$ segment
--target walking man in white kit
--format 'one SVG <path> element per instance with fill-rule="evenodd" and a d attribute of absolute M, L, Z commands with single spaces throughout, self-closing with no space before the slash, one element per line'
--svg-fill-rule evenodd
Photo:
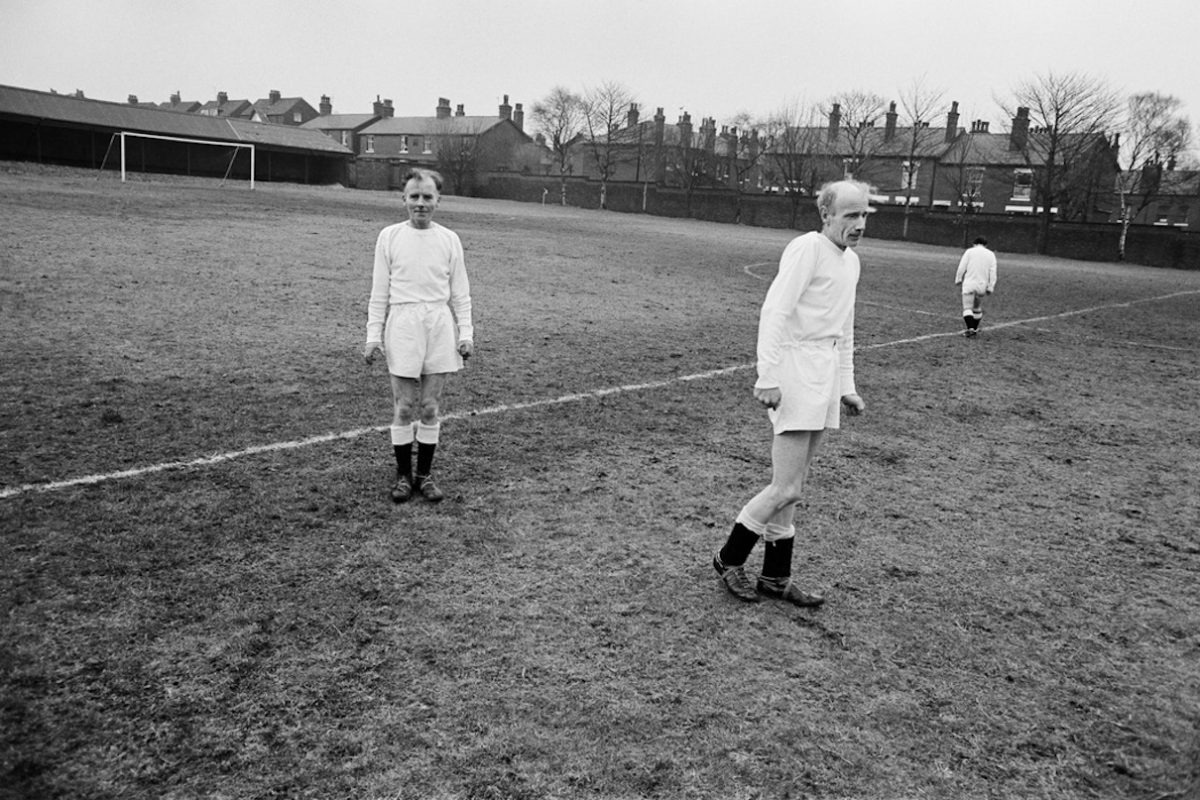
<path fill-rule="evenodd" d="M 853 249 L 860 241 L 870 212 L 867 185 L 854 181 L 839 181 L 823 186 L 816 200 L 823 228 L 797 237 L 786 247 L 760 313 L 754 397 L 767 408 L 773 430 L 771 483 L 744 505 L 725 543 L 713 559 L 713 565 L 728 591 L 743 601 L 758 602 L 762 594 L 802 606 L 821 606 L 824 597 L 801 589 L 791 580 L 796 504 L 801 500 L 807 473 L 826 430 L 839 428 L 841 406 L 853 417 L 866 407 L 856 391 L 853 366 L 854 308 L 861 263 Z M 760 537 L 765 544 L 762 574 L 755 585 L 746 574 L 743 566 Z"/>
<path fill-rule="evenodd" d="M 987 246 L 987 238 L 980 236 L 975 239 L 972 247 L 967 249 L 961 258 L 956 272 L 955 283 L 962 286 L 962 301 L 963 317 L 965 328 L 964 335 L 970 338 L 977 336 L 980 323 L 983 315 L 982 298 L 994 291 L 997 279 L 997 260 L 995 254 Z"/>
<path fill-rule="evenodd" d="M 397 466 L 397 478 L 390 495 L 397 504 L 409 500 L 414 490 L 430 501 L 441 501 L 445 494 L 432 479 L 432 465 L 440 430 L 440 399 L 448 374 L 459 371 L 473 352 L 472 305 L 462 245 L 458 235 L 431 219 L 440 199 L 441 175 L 431 170 L 413 169 L 405 176 L 403 200 L 410 220 L 383 228 L 376 241 L 364 358 L 370 364 L 377 351 L 385 354 L 393 396 L 392 444 Z M 416 471 L 413 475 L 412 452 L 414 439 L 417 445 Z"/>

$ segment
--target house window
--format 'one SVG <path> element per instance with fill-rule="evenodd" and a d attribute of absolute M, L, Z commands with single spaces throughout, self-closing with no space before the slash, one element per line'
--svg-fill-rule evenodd
<path fill-rule="evenodd" d="M 966 193 L 968 197 L 975 198 L 981 196 L 982 185 L 985 171 L 985 167 L 969 167 L 966 171 Z"/>
<path fill-rule="evenodd" d="M 843 178 L 846 180 L 853 180 L 855 172 L 857 168 L 857 159 L 851 158 L 843 158 Z"/>
<path fill-rule="evenodd" d="M 302 122 L 302 117 L 301 113 L 297 111 L 293 113 L 293 121 L 298 124 Z"/>
<path fill-rule="evenodd" d="M 366 141 L 365 152 L 370 153 L 375 153 L 375 148 L 374 135 L 366 135 Z"/>
<path fill-rule="evenodd" d="M 406 135 L 400 135 L 400 144 L 399 153 L 408 153 L 408 148 L 409 143 L 408 141 L 409 137 Z"/>
<path fill-rule="evenodd" d="M 1033 179 L 1033 174 L 1031 169 L 1024 168 L 1014 170 L 1014 178 L 1013 185 L 1012 200 L 1031 200 Z"/>
<path fill-rule="evenodd" d="M 432 137 L 427 136 L 424 140 L 423 154 L 431 154 L 432 152 L 431 146 L 432 142 Z"/>
<path fill-rule="evenodd" d="M 349 131 L 344 130 L 340 132 L 340 141 L 343 146 L 349 146 Z"/>
<path fill-rule="evenodd" d="M 907 192 L 911 192 L 915 188 L 920 165 L 919 161 L 913 162 L 905 161 L 901 163 L 901 188 Z"/>

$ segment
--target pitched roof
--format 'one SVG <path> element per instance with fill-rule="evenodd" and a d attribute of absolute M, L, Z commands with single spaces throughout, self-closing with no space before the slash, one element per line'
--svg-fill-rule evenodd
<path fill-rule="evenodd" d="M 351 151 L 319 131 L 300 127 L 252 122 L 241 119 L 208 116 L 132 106 L 128 104 L 77 98 L 70 96 L 0 85 L 0 118 L 24 118 L 107 129 L 113 131 L 126 131 L 219 141 L 239 141 L 286 148 L 321 152 L 330 155 L 351 155 Z"/>
<path fill-rule="evenodd" d="M 889 138 L 885 127 L 871 126 L 863 128 L 839 128 L 833 140 L 829 140 L 829 128 L 821 126 L 790 127 L 788 134 L 782 138 L 784 142 L 793 142 L 825 155 L 869 155 L 873 157 L 907 157 L 911 154 L 927 158 L 941 158 L 953 145 L 946 141 L 947 128 L 924 127 L 915 129 L 911 127 L 897 127 Z M 962 133 L 959 129 L 953 135 L 958 136 Z"/>
<path fill-rule="evenodd" d="M 298 97 L 282 98 L 274 102 L 268 98 L 261 98 L 253 103 L 253 108 L 266 116 L 277 116 L 287 114 L 291 112 L 298 106 L 302 104 L 315 112 L 303 97 Z"/>
<path fill-rule="evenodd" d="M 1160 182 L 1153 194 L 1157 196 L 1200 196 L 1200 170 L 1164 170 L 1161 174 Z M 1140 169 L 1133 171 L 1122 171 L 1118 178 L 1123 181 L 1130 181 L 1126 185 L 1138 186 L 1137 191 L 1141 191 L 1140 184 L 1143 173 Z"/>
<path fill-rule="evenodd" d="M 371 114 L 331 114 L 314 118 L 298 126 L 304 128 L 311 128 L 319 130 L 355 130 L 378 119 L 379 115 Z"/>
<path fill-rule="evenodd" d="M 1028 134 L 1030 145 L 1024 150 L 1012 149 L 1010 133 L 975 132 L 961 135 L 954 145 L 945 154 L 943 159 L 946 163 L 985 166 L 1003 166 L 1024 167 L 1045 163 L 1048 146 L 1048 138 L 1044 132 L 1032 131 Z M 1071 153 L 1078 153 L 1091 145 L 1100 145 L 1108 142 L 1101 133 L 1088 134 L 1065 134 L 1060 137 L 1056 160 L 1061 162 Z"/>
<path fill-rule="evenodd" d="M 507 120 L 494 116 L 453 116 L 444 118 L 432 117 L 391 117 L 383 118 L 364 129 L 361 133 L 375 135 L 397 135 L 480 134 Z"/>

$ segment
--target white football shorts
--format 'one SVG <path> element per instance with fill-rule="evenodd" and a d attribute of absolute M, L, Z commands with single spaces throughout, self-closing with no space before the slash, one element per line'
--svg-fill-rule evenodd
<path fill-rule="evenodd" d="M 777 409 L 768 409 L 768 415 L 776 434 L 796 430 L 808 431 L 839 428 L 841 402 L 838 349 L 836 340 L 796 342 L 781 347 L 778 374 L 780 378 L 781 403 Z"/>
<path fill-rule="evenodd" d="M 450 307 L 444 303 L 402 303 L 390 305 L 385 327 L 383 344 L 389 371 L 394 376 L 417 379 L 423 375 L 456 372 L 462 368 L 463 362 L 457 350 L 457 328 Z"/>

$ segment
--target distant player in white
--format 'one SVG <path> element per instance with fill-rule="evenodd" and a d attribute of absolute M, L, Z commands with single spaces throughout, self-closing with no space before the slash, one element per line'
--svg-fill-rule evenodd
<path fill-rule="evenodd" d="M 415 490 L 431 502 L 443 499 L 445 494 L 432 479 L 432 463 L 440 431 L 440 398 L 448 375 L 463 368 L 463 360 L 473 353 L 472 305 L 461 240 L 454 232 L 431 220 L 439 202 L 442 177 L 432 170 L 414 169 L 405 176 L 403 200 L 410 220 L 383 228 L 376 242 L 364 358 L 370 364 L 377 352 L 385 353 L 394 401 L 391 440 L 397 464 L 397 479 L 390 493 L 395 503 L 409 500 Z M 413 476 L 412 443 L 417 442 L 417 466 Z"/>
<path fill-rule="evenodd" d="M 972 247 L 966 250 L 962 256 L 956 274 L 955 283 L 962 287 L 962 306 L 966 337 L 973 337 L 977 335 L 983 313 L 982 298 L 994 291 L 997 280 L 997 260 L 995 254 L 987 248 L 987 238 L 980 236 L 975 239 Z"/>
<path fill-rule="evenodd" d="M 712 561 L 726 588 L 739 599 L 756 603 L 763 594 L 803 606 L 819 606 L 825 601 L 820 595 L 801 590 L 791 579 L 796 504 L 800 501 L 809 467 L 827 429 L 838 429 L 842 405 L 850 416 L 860 414 L 865 407 L 855 388 L 853 363 L 854 307 L 861 263 L 853 249 L 860 241 L 869 213 L 868 186 L 854 181 L 840 181 L 823 186 L 817 200 L 823 230 L 798 236 L 786 247 L 760 313 L 755 398 L 767 407 L 773 430 L 771 483 L 743 506 L 725 544 Z M 743 566 L 760 537 L 766 542 L 762 573 L 755 586 L 746 575 Z"/>

